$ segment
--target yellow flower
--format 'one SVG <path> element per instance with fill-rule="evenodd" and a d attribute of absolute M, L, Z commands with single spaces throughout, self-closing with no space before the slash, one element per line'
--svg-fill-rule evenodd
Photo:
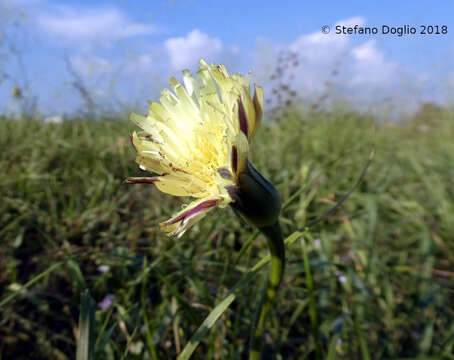
<path fill-rule="evenodd" d="M 131 139 L 137 153 L 136 161 L 142 169 L 159 175 L 152 177 L 127 178 L 126 183 L 153 183 L 160 191 L 177 196 L 190 196 L 196 199 L 167 221 L 160 224 L 164 231 L 169 234 L 179 236 L 216 206 L 223 207 L 237 201 L 238 185 L 243 173 L 248 171 L 249 165 L 247 158 L 250 143 L 259 125 L 262 116 L 263 102 L 263 89 L 254 85 L 254 95 L 251 96 L 249 75 L 245 78 L 238 74 L 229 75 L 224 65 L 207 64 L 202 59 L 197 74 L 198 80 L 187 70 L 183 71 L 183 86 L 173 77 L 168 81 L 174 92 L 164 89 L 160 98 L 160 103 L 150 102 L 149 112 L 146 117 L 131 113 L 131 120 L 145 131 L 134 132 Z"/>

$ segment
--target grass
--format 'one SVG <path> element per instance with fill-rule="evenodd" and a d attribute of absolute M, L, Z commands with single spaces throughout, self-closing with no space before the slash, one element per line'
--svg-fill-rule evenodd
<path fill-rule="evenodd" d="M 116 119 L 88 120 L 78 119 L 60 124 L 46 124 L 32 119 L 16 120 L 1 118 L 0 123 L 0 240 L 0 359 L 75 359 L 80 309 L 91 304 L 86 288 L 98 305 L 110 293 L 116 297 L 109 308 L 96 307 L 94 339 L 84 345 L 94 348 L 95 359 L 171 359 L 180 354 L 197 328 L 255 263 L 268 253 L 262 236 L 243 249 L 254 231 L 238 221 L 230 209 L 214 211 L 178 240 L 163 236 L 156 224 L 180 209 L 181 199 L 164 195 L 151 186 L 121 184 L 126 176 L 140 176 L 128 138 L 133 126 L 127 121 Z M 287 248 L 288 266 L 281 291 L 271 312 L 263 359 L 454 359 L 454 140 L 454 115 L 442 109 L 435 120 L 420 114 L 410 123 L 378 126 L 376 140 L 377 154 L 365 180 L 338 212 L 315 226 Z M 284 234 L 289 235 L 328 209 L 352 186 L 367 160 L 371 147 L 371 123 L 369 117 L 351 112 L 328 113 L 290 109 L 278 121 L 262 126 L 252 148 L 253 164 L 276 185 L 284 202 L 293 198 L 281 215 Z M 250 325 L 262 280 L 255 276 L 246 288 L 237 292 L 235 299 L 194 351 L 193 359 L 246 359 Z M 83 337 L 89 339 L 87 323 L 83 323 Z M 99 266 L 109 266 L 107 271 L 101 272 Z"/>

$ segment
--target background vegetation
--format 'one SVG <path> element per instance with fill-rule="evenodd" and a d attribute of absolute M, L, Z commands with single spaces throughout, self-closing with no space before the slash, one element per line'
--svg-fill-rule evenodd
<path fill-rule="evenodd" d="M 58 124 L 47 124 L 31 118 L 0 120 L 0 305 L 0 359 L 74 359 L 82 290 L 88 288 L 97 304 L 95 351 L 98 359 L 174 359 L 206 316 L 252 265 L 265 256 L 268 250 L 261 235 L 243 252 L 253 230 L 238 221 L 230 209 L 214 211 L 179 240 L 167 238 L 156 226 L 181 207 L 181 199 L 159 193 L 153 186 L 121 184 L 126 177 L 140 175 L 128 137 L 132 128 L 125 116 L 120 119 L 76 119 Z M 287 250 L 288 264 L 284 282 L 271 315 L 264 359 L 454 359 L 454 272 L 454 114 L 432 105 L 424 105 L 410 122 L 378 125 L 376 140 L 377 153 L 365 180 L 346 203 L 332 217 L 314 226 Z M 290 105 L 273 115 L 275 121 L 264 123 L 253 143 L 252 161 L 276 185 L 287 205 L 281 216 L 284 233 L 288 235 L 328 209 L 353 185 L 367 160 L 372 144 L 371 117 L 348 111 L 324 111 Z M 245 359 L 257 292 L 264 283 L 260 275 L 241 293 L 196 349 L 193 359 Z"/>

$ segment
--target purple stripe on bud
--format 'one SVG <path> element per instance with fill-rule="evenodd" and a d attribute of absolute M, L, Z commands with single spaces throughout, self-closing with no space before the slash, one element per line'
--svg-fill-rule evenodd
<path fill-rule="evenodd" d="M 231 159 L 233 172 L 236 174 L 237 173 L 238 161 L 238 155 L 236 146 L 232 146 L 232 155 Z"/>
<path fill-rule="evenodd" d="M 232 180 L 233 178 L 232 174 L 231 173 L 227 168 L 223 167 L 224 168 L 217 168 L 218 172 L 222 178 L 229 180 Z"/>
<path fill-rule="evenodd" d="M 238 100 L 238 109 L 239 121 L 240 129 L 248 138 L 248 123 L 246 114 L 242 101 L 240 100 L 242 99 Z"/>
<path fill-rule="evenodd" d="M 181 221 L 185 222 L 187 220 L 198 213 L 207 208 L 211 207 L 216 206 L 219 200 L 217 199 L 215 200 L 211 199 L 202 202 L 193 208 L 181 214 L 177 217 L 166 222 L 164 223 L 167 225 L 171 225 Z"/>

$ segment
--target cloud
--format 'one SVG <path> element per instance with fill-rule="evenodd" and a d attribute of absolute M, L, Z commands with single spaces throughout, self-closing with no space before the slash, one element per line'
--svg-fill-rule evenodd
<path fill-rule="evenodd" d="M 348 35 L 341 35 L 335 34 L 335 31 L 331 31 L 329 34 L 325 34 L 320 31 L 319 31 L 306 35 L 305 33 L 299 37 L 289 46 L 290 50 L 298 53 L 308 60 L 325 60 L 329 58 L 333 58 L 333 55 L 339 55 L 348 47 L 349 41 Z M 361 26 L 365 24 L 366 20 L 364 17 L 359 16 L 342 20 L 336 23 L 332 28 L 333 30 L 337 25 L 344 26 L 352 26 L 357 25 Z"/>
<path fill-rule="evenodd" d="M 218 56 L 225 50 L 225 48 L 221 40 L 217 38 L 213 38 L 197 29 L 194 29 L 185 37 L 170 38 L 165 41 L 164 45 L 169 55 L 171 64 L 174 69 L 182 69 L 186 67 L 193 67 L 202 58 L 207 61 L 209 61 Z"/>
<path fill-rule="evenodd" d="M 354 59 L 353 66 L 353 75 L 350 82 L 354 85 L 369 84 L 380 84 L 384 85 L 393 83 L 396 78 L 396 76 L 401 70 L 398 64 L 392 61 L 386 60 L 384 54 L 377 49 L 375 40 L 371 40 L 354 47 L 351 51 L 352 58 Z"/>
<path fill-rule="evenodd" d="M 129 19 L 119 10 L 115 8 L 76 8 L 65 6 L 60 6 L 44 11 L 38 13 L 35 18 L 36 24 L 42 31 L 50 35 L 55 36 L 62 41 L 71 43 L 75 41 L 82 43 L 101 42 L 106 44 L 112 41 L 137 36 L 150 35 L 156 33 L 159 29 L 154 25 L 134 22 Z"/>
<path fill-rule="evenodd" d="M 357 24 L 361 26 L 366 23 L 366 19 L 362 16 L 358 16 L 338 21 L 332 26 L 332 30 L 329 34 L 325 34 L 320 30 L 313 33 L 303 34 L 298 37 L 283 50 L 297 54 L 300 64 L 299 69 L 295 70 L 295 87 L 304 92 L 316 97 L 325 91 L 327 81 L 331 80 L 333 71 L 339 72 L 340 68 L 344 66 L 352 46 L 348 35 L 337 35 L 334 30 L 336 25 L 347 26 L 353 26 Z"/>
<path fill-rule="evenodd" d="M 359 94 L 366 89 L 385 89 L 399 81 L 399 74 L 403 71 L 398 64 L 386 58 L 383 52 L 379 50 L 375 41 L 349 35 L 336 34 L 334 29 L 337 25 L 350 27 L 366 25 L 366 18 L 358 16 L 339 21 L 331 27 L 332 31 L 328 35 L 319 31 L 309 34 L 303 34 L 288 46 L 288 50 L 297 54 L 301 64 L 295 75 L 295 84 L 299 84 L 300 89 L 317 96 L 326 91 L 326 84 L 335 82 L 340 89 Z"/>

